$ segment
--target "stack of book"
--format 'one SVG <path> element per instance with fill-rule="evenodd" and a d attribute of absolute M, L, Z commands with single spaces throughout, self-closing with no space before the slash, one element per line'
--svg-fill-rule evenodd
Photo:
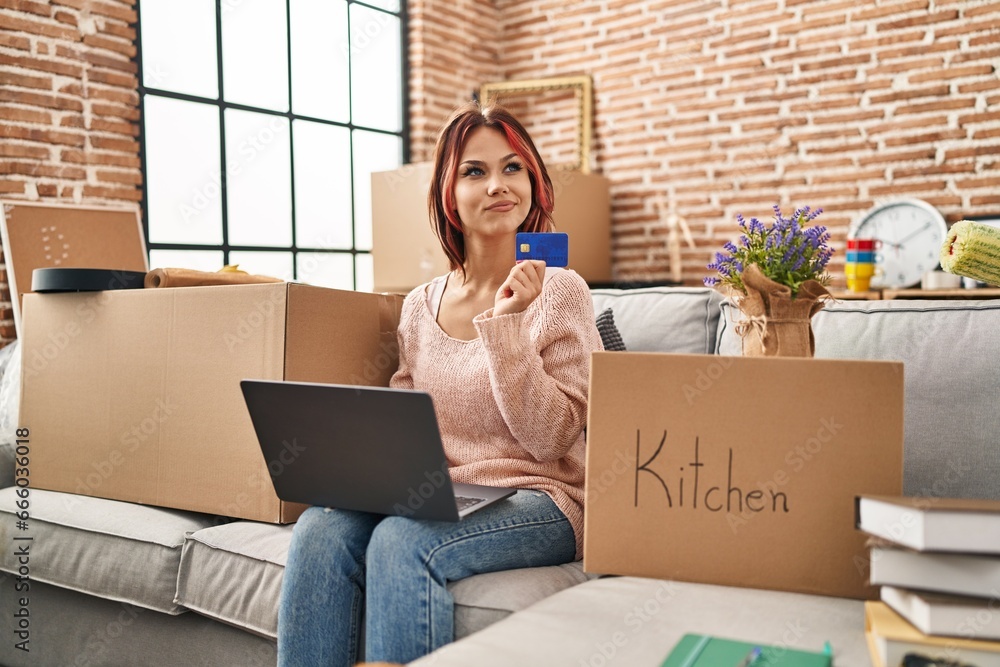
<path fill-rule="evenodd" d="M 880 587 L 880 602 L 866 602 L 866 632 L 872 659 L 876 666 L 895 667 L 900 665 L 937 664 L 973 665 L 977 667 L 1000 667 L 1000 501 L 959 499 L 868 496 L 858 498 L 857 527 L 870 535 L 870 582 Z"/>

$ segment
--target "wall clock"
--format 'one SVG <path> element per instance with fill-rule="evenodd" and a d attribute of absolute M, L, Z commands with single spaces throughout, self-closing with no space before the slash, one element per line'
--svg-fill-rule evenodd
<path fill-rule="evenodd" d="M 935 269 L 939 264 L 939 251 L 947 235 L 947 223 L 939 211 L 928 203 L 915 199 L 906 199 L 877 205 L 867 212 L 850 227 L 848 238 L 873 238 L 881 241 L 879 265 L 881 272 L 872 279 L 871 286 L 875 288 L 903 288 L 917 285 L 925 272 Z"/>

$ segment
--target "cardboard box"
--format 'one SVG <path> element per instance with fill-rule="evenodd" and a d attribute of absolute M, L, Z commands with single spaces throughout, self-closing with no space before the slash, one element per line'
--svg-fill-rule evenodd
<path fill-rule="evenodd" d="M 148 268 L 144 237 L 138 208 L 113 208 L 6 200 L 0 201 L 3 247 L 17 334 L 21 337 L 21 305 L 24 294 L 31 292 L 33 269 L 53 267 L 94 268 L 146 272 Z"/>
<path fill-rule="evenodd" d="M 644 576 L 705 583 L 858 598 L 873 598 L 875 591 L 868 585 L 866 537 L 854 528 L 854 498 L 859 495 L 899 495 L 902 491 L 903 412 L 903 364 L 893 362 L 731 357 L 645 353 L 596 352 L 592 359 L 588 430 L 584 570 L 595 573 Z"/>
<path fill-rule="evenodd" d="M 33 487 L 268 522 L 293 522 L 305 507 L 281 503 L 275 495 L 267 469 L 295 464 L 293 448 L 287 460 L 264 462 L 239 386 L 244 377 L 386 386 L 398 363 L 396 333 L 402 300 L 397 296 L 335 290 L 292 283 L 272 284 L 132 290 L 68 294 L 30 294 L 25 297 L 20 426 L 29 428 L 32 451 L 31 482 Z"/>
<path fill-rule="evenodd" d="M 405 165 L 397 170 L 372 173 L 372 194 L 374 283 L 376 291 L 405 293 L 437 276 L 447 273 L 450 267 L 430 224 L 427 209 L 427 197 L 432 174 L 432 163 L 426 162 Z M 610 282 L 612 278 L 611 243 L 610 181 L 603 176 L 571 170 L 550 170 L 555 196 L 554 220 L 557 230 L 568 234 L 570 241 L 569 266 L 590 283 Z"/>

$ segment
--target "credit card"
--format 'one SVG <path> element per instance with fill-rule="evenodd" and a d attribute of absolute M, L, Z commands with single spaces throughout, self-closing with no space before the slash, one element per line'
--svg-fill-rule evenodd
<path fill-rule="evenodd" d="M 535 233 L 516 233 L 516 246 L 515 259 L 519 261 L 526 260 L 544 260 L 547 267 L 566 267 L 568 263 L 568 234 L 561 232 Z"/>

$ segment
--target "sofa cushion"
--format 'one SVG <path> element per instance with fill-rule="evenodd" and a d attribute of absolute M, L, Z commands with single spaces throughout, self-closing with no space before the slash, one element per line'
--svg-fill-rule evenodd
<path fill-rule="evenodd" d="M 32 579 L 77 591 L 170 614 L 178 614 L 185 610 L 174 603 L 177 573 L 185 534 L 204 528 L 212 523 L 213 517 L 84 496 L 32 489 L 29 498 L 29 530 L 17 536 L 30 536 L 29 568 Z M 0 570 L 16 573 L 18 566 L 13 547 L 14 516 L 0 516 L 0 539 L 5 546 L 0 552 Z M 0 490 L 0 514 L 13 514 L 16 510 L 16 487 Z"/>
<path fill-rule="evenodd" d="M 903 361 L 904 367 L 904 494 L 947 497 L 1000 498 L 1000 449 L 996 445 L 996 436 L 1000 431 L 1000 404 L 996 389 L 996 378 L 1000 376 L 1000 361 L 996 332 L 1000 331 L 1000 301 L 930 300 L 884 300 L 831 302 L 812 319 L 817 357 Z M 733 330 L 742 313 L 726 302 L 723 306 L 718 339 L 719 354 L 741 355 L 740 337 Z"/>
<path fill-rule="evenodd" d="M 481 632 L 457 641 L 411 663 L 415 667 L 506 667 L 512 665 L 616 666 L 660 665 L 683 634 L 691 632 L 818 651 L 830 640 L 837 666 L 870 665 L 864 630 L 863 601 L 839 598 L 630 577 L 610 577 L 590 581 L 555 594 Z"/>
<path fill-rule="evenodd" d="M 706 288 L 681 288 L 655 287 L 630 290 L 614 289 L 592 289 L 595 312 L 599 313 L 609 307 L 613 309 L 615 321 L 627 349 L 633 351 L 713 354 L 719 317 L 719 304 L 723 299 L 716 291 Z"/>
<path fill-rule="evenodd" d="M 563 565 L 503 571 L 477 575 L 448 584 L 455 601 L 455 638 L 465 637 L 485 628 L 551 595 L 594 578 L 598 575 L 584 573 L 581 560 Z"/>
<path fill-rule="evenodd" d="M 246 521 L 238 521 L 204 529 L 190 535 L 185 543 L 177 578 L 176 603 L 205 615 L 269 638 L 276 638 L 278 609 L 282 577 L 294 525 L 278 525 Z"/>
<path fill-rule="evenodd" d="M 184 547 L 177 583 L 176 604 L 268 638 L 276 638 L 278 607 L 281 584 L 293 527 L 240 521 L 204 529 L 190 535 Z M 474 632 L 555 592 L 587 580 L 593 575 L 583 574 L 581 562 L 558 566 L 506 571 L 474 576 L 448 585 L 455 599 L 455 630 L 458 637 Z"/>

